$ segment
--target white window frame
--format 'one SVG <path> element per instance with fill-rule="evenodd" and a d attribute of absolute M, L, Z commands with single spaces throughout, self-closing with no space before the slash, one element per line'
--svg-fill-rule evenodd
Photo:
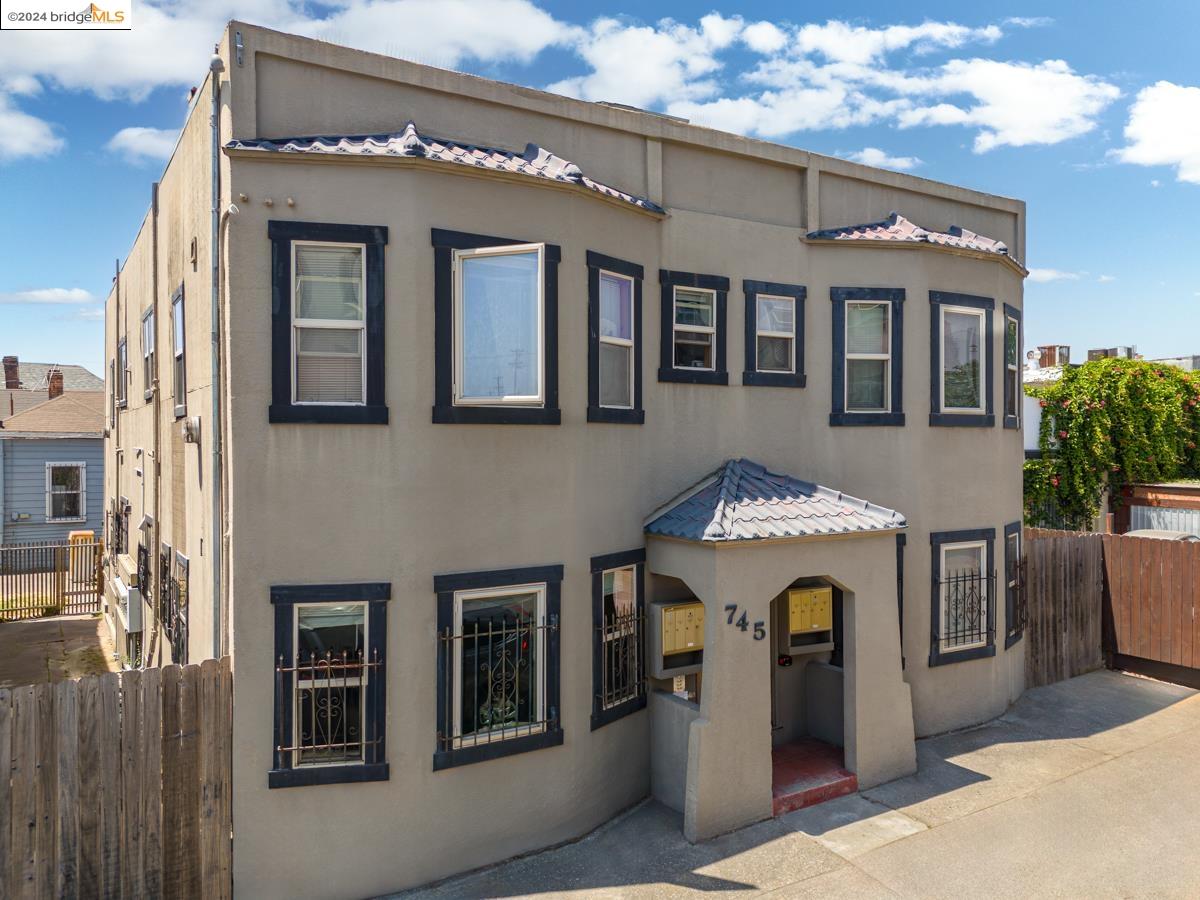
<path fill-rule="evenodd" d="M 143 369 L 144 389 L 148 391 L 152 390 L 154 379 L 154 363 L 156 352 L 156 320 L 154 308 L 150 307 L 143 315 L 141 321 L 141 337 L 143 357 Z"/>
<path fill-rule="evenodd" d="M 1022 408 L 1021 373 L 1020 346 L 1020 321 L 1015 317 L 1006 315 L 1003 339 L 1003 348 L 1005 364 L 1005 378 L 1012 381 L 1012 393 L 1014 408 L 1014 413 L 1010 416 L 1007 407 L 1004 411 L 1004 417 L 1014 419 L 1018 426 L 1020 425 Z M 1008 363 L 1008 331 L 1010 324 L 1016 327 L 1016 342 L 1015 363 Z"/>
<path fill-rule="evenodd" d="M 371 623 L 369 603 L 361 601 L 324 601 L 293 604 L 292 621 L 292 642 L 296 659 L 292 664 L 296 669 L 292 683 L 292 746 L 298 748 L 293 751 L 292 768 L 316 768 L 330 766 L 363 765 L 366 760 L 367 726 L 367 696 L 370 667 L 366 665 Z M 357 606 L 363 609 L 363 662 L 360 686 L 360 758 L 356 760 L 338 760 L 301 762 L 301 736 L 302 720 L 300 695 L 302 690 L 337 687 L 342 678 L 328 678 L 302 679 L 300 675 L 299 611 L 303 608 L 326 608 L 330 606 Z"/>
<path fill-rule="evenodd" d="M 505 406 L 543 407 L 545 403 L 545 243 L 529 243 L 454 250 L 452 259 L 453 279 L 453 341 L 453 405 L 474 407 Z M 532 395 L 507 395 L 495 397 L 467 397 L 463 395 L 465 368 L 463 327 L 464 323 L 463 304 L 463 261 L 467 259 L 524 254 L 536 252 L 538 264 L 536 278 L 537 333 L 536 340 L 537 393 Z"/>
<path fill-rule="evenodd" d="M 62 523 L 85 522 L 87 518 L 86 462 L 78 461 L 53 461 L 45 463 L 45 509 L 46 523 Z M 54 468 L 77 468 L 80 473 L 80 515 L 71 517 L 53 517 L 53 472 Z"/>
<path fill-rule="evenodd" d="M 755 357 L 754 361 L 755 371 L 767 374 L 796 374 L 796 348 L 797 306 L 795 297 L 762 293 L 755 296 Z M 788 370 L 758 369 L 758 341 L 759 337 L 778 338 L 787 338 L 790 342 L 789 366 Z M 787 302 L 792 307 L 793 321 L 792 332 L 787 332 L 759 329 L 758 324 L 759 305 L 763 300 L 780 301 Z"/>
<path fill-rule="evenodd" d="M 981 308 L 939 304 L 939 382 L 939 405 L 941 413 L 956 415 L 980 415 L 988 413 L 986 406 L 988 351 L 989 335 L 987 329 L 987 311 Z M 973 407 L 948 407 L 945 400 L 945 383 L 946 371 L 945 348 L 946 317 L 947 313 L 975 316 L 979 321 L 979 346 L 980 352 L 978 374 L 979 384 L 978 405 Z"/>
<path fill-rule="evenodd" d="M 605 276 L 627 282 L 629 286 L 628 302 L 629 306 L 630 336 L 628 340 L 621 338 L 599 334 L 599 342 L 627 348 L 629 360 L 629 403 L 622 405 L 605 404 L 599 400 L 604 390 L 599 386 L 603 384 L 603 354 L 598 352 L 597 363 L 599 380 L 597 401 L 602 408 L 630 410 L 635 408 L 636 376 L 635 342 L 638 324 L 635 320 L 634 311 L 635 306 L 634 301 L 635 279 L 629 276 L 607 270 L 601 269 L 598 276 L 601 282 L 600 295 L 602 296 L 602 283 Z"/>
<path fill-rule="evenodd" d="M 127 338 L 122 338 L 118 341 L 116 355 L 116 369 L 115 376 L 116 382 L 114 386 L 116 402 L 119 407 L 125 407 L 127 403 L 128 371 L 128 355 Z"/>
<path fill-rule="evenodd" d="M 544 732 L 546 716 L 547 667 L 545 630 L 547 601 L 547 583 L 542 582 L 480 589 L 455 591 L 453 602 L 454 640 L 453 667 L 452 737 L 454 749 L 490 744 Z M 529 593 L 536 593 L 536 670 L 533 674 L 536 687 L 536 708 L 534 712 L 538 724 L 517 725 L 481 734 L 462 735 L 462 653 L 464 644 L 462 618 L 464 602 Z"/>
<path fill-rule="evenodd" d="M 713 289 L 697 288 L 684 285 L 672 285 L 672 369 L 680 371 L 716 372 L 717 362 L 717 291 Z M 712 336 L 709 346 L 712 365 L 706 367 L 694 366 L 681 366 L 677 364 L 676 346 L 679 342 L 679 331 L 698 333 L 705 333 Z M 677 321 L 678 294 L 681 289 L 688 292 L 708 294 L 711 298 L 712 326 L 697 325 L 680 325 Z"/>
<path fill-rule="evenodd" d="M 603 606 L 603 587 L 605 577 L 610 573 L 614 574 L 614 588 L 616 572 L 629 572 L 633 601 L 633 615 L 635 624 L 612 634 L 605 628 L 601 642 L 602 666 L 608 657 L 605 646 L 609 641 L 633 633 L 637 634 L 639 654 L 644 653 L 645 627 L 638 628 L 638 613 L 640 609 L 639 582 L 637 575 L 637 563 L 610 569 L 606 569 L 601 572 L 601 602 Z M 617 708 L 632 701 L 640 695 L 635 686 L 634 694 L 612 702 L 602 699 L 601 707 L 605 710 Z"/>
<path fill-rule="evenodd" d="M 868 301 L 847 301 L 844 327 L 843 408 L 847 414 L 891 413 L 893 399 L 891 395 L 892 353 L 892 320 L 893 304 L 886 301 L 870 300 Z M 879 353 L 852 353 L 849 349 L 849 334 L 850 308 L 859 306 L 868 307 L 881 306 L 886 310 L 884 344 L 887 352 Z M 880 408 L 852 408 L 849 399 L 849 364 L 850 360 L 870 360 L 881 361 L 885 363 L 883 375 L 884 397 L 884 406 Z"/>
<path fill-rule="evenodd" d="M 989 562 L 988 557 L 987 540 L 975 540 L 941 544 L 939 569 L 943 582 L 951 573 L 946 572 L 946 551 L 978 548 L 980 552 L 980 580 L 983 592 L 983 605 L 980 612 L 982 625 L 981 629 L 982 637 L 977 641 L 948 646 L 945 642 L 950 630 L 949 625 L 947 597 L 947 586 L 942 584 L 939 593 L 941 631 L 940 631 L 938 652 L 941 656 L 986 646 L 990 643 L 986 625 L 994 598 L 990 596 Z"/>
<path fill-rule="evenodd" d="M 365 243 L 309 240 L 292 240 L 290 244 L 291 286 L 291 395 L 293 405 L 310 406 L 365 406 L 367 389 L 367 349 L 366 332 L 367 274 L 366 265 L 367 247 Z M 296 246 L 319 246 L 336 247 L 340 249 L 358 248 L 360 252 L 360 303 L 362 315 L 358 321 L 302 318 L 297 316 L 296 286 L 299 278 L 296 266 Z M 359 401 L 302 401 L 298 399 L 297 390 L 298 346 L 297 333 L 301 329 L 359 330 L 362 396 Z M 329 281 L 345 281 L 346 279 L 335 276 L 303 276 L 310 279 Z"/>

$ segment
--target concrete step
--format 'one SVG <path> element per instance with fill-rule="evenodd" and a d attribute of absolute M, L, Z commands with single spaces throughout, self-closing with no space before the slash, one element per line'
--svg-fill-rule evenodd
<path fill-rule="evenodd" d="M 805 739 L 778 746 L 772 749 L 772 780 L 773 814 L 777 816 L 855 792 L 859 789 L 856 775 L 843 767 L 843 749 L 812 739 Z"/>

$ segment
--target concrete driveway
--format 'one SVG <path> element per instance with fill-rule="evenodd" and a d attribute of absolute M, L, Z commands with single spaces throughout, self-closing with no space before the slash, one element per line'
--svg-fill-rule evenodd
<path fill-rule="evenodd" d="M 75 615 L 0 622 L 0 688 L 47 682 L 54 683 L 67 679 L 120 670 L 114 655 L 114 648 L 107 625 L 99 615 Z"/>
<path fill-rule="evenodd" d="M 1004 717 L 982 726 L 918 743 L 919 774 L 753 826 L 702 845 L 689 845 L 680 835 L 680 816 L 650 801 L 578 842 L 405 895 L 426 898 L 553 896 L 626 897 L 750 896 L 835 898 L 1104 897 L 1200 897 L 1200 696 L 1188 689 L 1111 672 L 1098 672 L 1028 692 Z"/>

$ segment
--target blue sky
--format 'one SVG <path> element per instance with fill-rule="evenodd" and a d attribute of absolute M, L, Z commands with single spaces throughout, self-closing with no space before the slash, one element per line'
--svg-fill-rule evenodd
<path fill-rule="evenodd" d="M 536 87 L 673 112 L 712 125 L 822 152 L 877 162 L 924 176 L 1023 199 L 1028 202 L 1027 344 L 1066 343 L 1079 359 L 1089 347 L 1135 344 L 1148 357 L 1200 353 L 1200 270 L 1193 223 L 1200 200 L 1200 60 L 1193 45 L 1200 30 L 1200 4 L 1185 2 L 1138 5 L 1097 2 L 983 5 L 928 2 L 918 8 L 868 1 L 838 8 L 795 3 L 534 2 L 522 0 L 342 0 L 335 6 L 279 0 L 135 3 L 131 33 L 0 32 L 0 239 L 0 351 L 30 360 L 80 363 L 102 371 L 102 304 L 117 260 L 129 250 L 186 109 L 186 89 L 202 79 L 212 44 L 230 17 Z"/>

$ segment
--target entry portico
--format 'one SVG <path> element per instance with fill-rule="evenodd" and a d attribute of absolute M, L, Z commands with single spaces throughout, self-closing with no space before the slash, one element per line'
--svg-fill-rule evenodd
<path fill-rule="evenodd" d="M 646 523 L 648 572 L 654 584 L 680 582 L 704 606 L 704 634 L 698 707 L 680 712 L 679 701 L 662 691 L 651 696 L 653 753 L 687 753 L 684 784 L 672 783 L 666 769 L 655 761 L 651 789 L 666 804 L 681 807 L 687 839 L 703 840 L 772 815 L 772 747 L 785 727 L 844 747 L 844 765 L 864 788 L 916 771 L 913 715 L 909 687 L 903 678 L 898 610 L 897 537 L 907 525 L 902 514 L 824 487 L 767 471 L 762 465 L 743 459 L 730 461 L 650 516 Z M 788 589 L 828 585 L 836 606 L 835 645 L 794 645 L 789 624 Z M 840 710 L 828 708 L 829 699 L 841 696 Z"/>

